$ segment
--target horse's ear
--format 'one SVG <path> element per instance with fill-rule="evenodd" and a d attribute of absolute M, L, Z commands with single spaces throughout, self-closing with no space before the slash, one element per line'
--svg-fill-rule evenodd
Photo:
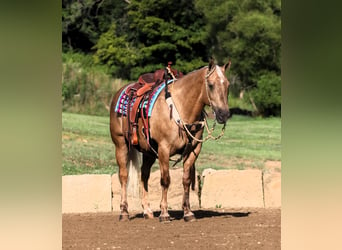
<path fill-rule="evenodd" d="M 214 59 L 211 57 L 209 60 L 209 66 L 208 64 L 209 71 L 214 67 L 215 63 L 214 64 Z"/>
<path fill-rule="evenodd" d="M 229 70 L 231 65 L 231 61 L 229 58 L 229 62 L 224 65 L 224 67 L 225 71 Z"/>

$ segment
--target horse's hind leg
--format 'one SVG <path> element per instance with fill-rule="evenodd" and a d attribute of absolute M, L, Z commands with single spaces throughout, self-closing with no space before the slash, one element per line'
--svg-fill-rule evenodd
<path fill-rule="evenodd" d="M 121 145 L 116 145 L 116 159 L 117 163 L 119 166 L 119 178 L 121 186 L 121 193 L 120 212 L 121 210 L 120 216 L 120 220 L 128 220 L 129 218 L 128 208 L 127 195 L 127 190 L 128 172 L 127 168 L 128 154 L 128 150 L 127 146 L 124 141 Z"/>
<path fill-rule="evenodd" d="M 194 189 L 195 179 L 196 179 L 195 174 L 195 162 L 201 150 L 201 148 L 202 144 L 200 142 L 195 148 L 189 155 L 184 158 L 183 167 L 184 170 L 183 175 L 183 185 L 184 189 L 183 200 L 182 205 L 184 213 L 184 219 L 186 222 L 195 220 L 195 217 L 190 208 L 190 184 L 192 184 L 192 188 Z"/>
<path fill-rule="evenodd" d="M 169 163 L 169 150 L 165 147 L 161 147 L 161 145 L 158 149 L 158 156 L 161 174 L 161 181 L 160 181 L 162 188 L 162 197 L 160 205 L 161 211 L 161 213 L 159 219 L 162 222 L 170 221 L 170 217 L 168 211 L 167 195 L 169 186 L 170 184 Z"/>
<path fill-rule="evenodd" d="M 144 210 L 144 216 L 146 219 L 155 217 L 153 215 L 153 211 L 151 210 L 148 198 L 148 182 L 150 175 L 150 170 L 152 166 L 156 159 L 156 158 L 152 156 L 143 155 L 143 161 L 141 171 L 141 176 L 142 196 L 142 206 Z"/>

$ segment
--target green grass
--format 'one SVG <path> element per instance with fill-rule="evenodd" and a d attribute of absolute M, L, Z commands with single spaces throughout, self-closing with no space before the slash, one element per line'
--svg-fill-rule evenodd
<path fill-rule="evenodd" d="M 224 169 L 237 169 L 254 168 L 263 169 L 265 161 L 270 160 L 281 161 L 281 118 L 270 118 L 266 119 L 245 117 L 241 116 L 234 116 L 227 124 L 224 136 L 220 139 L 216 141 L 208 141 L 204 143 L 201 153 L 196 163 L 197 171 L 202 172 L 204 168 Z M 109 116 L 103 117 L 66 113 L 62 113 L 62 161 L 63 175 L 78 174 L 111 174 L 116 173 L 118 169 L 115 158 L 114 147 L 110 137 L 109 128 Z M 221 129 L 221 125 L 217 124 L 214 134 L 218 135 Z M 158 169 L 158 160 L 151 170 Z M 176 165 L 181 167 L 181 162 Z"/>
<path fill-rule="evenodd" d="M 281 122 L 280 118 L 270 118 L 266 119 L 245 117 L 241 116 L 233 116 L 233 118 L 227 122 L 224 136 L 220 139 L 216 141 L 211 140 L 204 143 L 196 165 L 198 170 L 201 172 L 204 168 L 210 167 L 216 169 L 236 169 L 255 168 L 262 169 L 264 168 L 264 164 L 267 160 L 280 161 L 281 159 Z M 219 133 L 220 129 L 220 125 L 216 125 L 215 133 Z"/>
<path fill-rule="evenodd" d="M 63 175 L 73 174 L 96 173 L 111 174 L 116 171 L 116 163 L 114 155 L 114 146 L 111 140 L 109 130 L 109 117 L 103 117 L 66 113 L 62 113 L 62 155 Z"/>

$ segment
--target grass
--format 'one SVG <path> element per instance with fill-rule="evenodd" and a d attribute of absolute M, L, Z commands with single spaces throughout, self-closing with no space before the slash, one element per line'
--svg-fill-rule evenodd
<path fill-rule="evenodd" d="M 63 175 L 93 173 L 111 174 L 117 170 L 114 154 L 114 146 L 110 139 L 109 128 L 109 117 L 102 117 L 76 114 L 66 113 L 62 113 L 62 158 Z"/>
<path fill-rule="evenodd" d="M 201 153 L 196 163 L 197 171 L 202 172 L 204 168 L 225 169 L 237 169 L 254 168 L 263 169 L 266 161 L 270 160 L 277 161 L 281 160 L 281 118 L 270 118 L 266 119 L 245 117 L 241 116 L 234 116 L 227 124 L 224 136 L 219 141 L 208 141 L 204 143 Z M 109 116 L 103 117 L 66 113 L 62 112 L 62 161 L 63 175 L 78 174 L 112 174 L 117 172 L 118 168 L 115 158 L 114 147 L 110 137 L 109 128 Z M 221 126 L 217 123 L 215 133 L 220 134 Z M 151 171 L 158 169 L 158 161 L 156 161 Z M 176 165 L 181 167 L 181 162 Z"/>
<path fill-rule="evenodd" d="M 210 167 L 216 169 L 238 169 L 253 168 L 264 169 L 264 163 L 269 160 L 277 161 L 281 161 L 281 122 L 280 118 L 270 118 L 266 119 L 245 117 L 241 116 L 234 116 L 231 120 L 228 121 L 224 135 L 219 141 L 208 141 L 204 143 L 196 165 L 198 171 L 201 171 L 206 168 Z M 218 134 L 220 125 L 217 125 Z"/>

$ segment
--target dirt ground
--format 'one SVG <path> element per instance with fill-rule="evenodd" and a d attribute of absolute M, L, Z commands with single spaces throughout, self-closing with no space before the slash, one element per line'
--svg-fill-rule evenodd
<path fill-rule="evenodd" d="M 197 210 L 193 211 L 197 219 L 195 222 L 183 222 L 183 211 L 169 211 L 172 221 L 167 223 L 160 223 L 157 217 L 159 213 L 155 212 L 155 218 L 151 220 L 144 220 L 142 213 L 138 213 L 130 212 L 131 220 L 127 222 L 118 222 L 119 214 L 115 212 L 109 213 L 67 214 L 63 214 L 62 219 L 62 229 L 63 233 L 62 238 L 63 249 L 93 249 L 97 250 L 104 249 L 267 249 L 274 250 L 281 248 L 281 209 L 247 209 L 235 210 L 220 209 L 216 210 Z"/>

